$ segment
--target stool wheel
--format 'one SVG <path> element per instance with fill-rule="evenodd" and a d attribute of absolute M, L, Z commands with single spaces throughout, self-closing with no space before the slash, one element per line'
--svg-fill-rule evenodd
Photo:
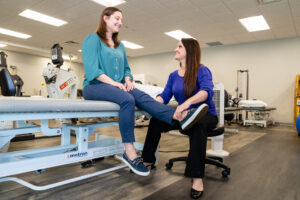
<path fill-rule="evenodd" d="M 173 164 L 169 162 L 167 163 L 165 164 L 167 165 L 165 165 L 168 170 L 170 170 L 173 166 Z"/>
<path fill-rule="evenodd" d="M 230 174 L 230 168 L 226 169 L 222 171 L 222 176 L 225 178 L 229 176 Z"/>

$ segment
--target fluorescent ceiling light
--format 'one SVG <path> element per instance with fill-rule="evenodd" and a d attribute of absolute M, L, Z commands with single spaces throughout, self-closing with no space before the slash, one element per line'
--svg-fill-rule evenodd
<path fill-rule="evenodd" d="M 25 39 L 27 39 L 33 36 L 30 35 L 22 33 L 9 30 L 8 29 L 0 28 L 0 34 L 3 34 L 11 36 L 20 38 Z"/>
<path fill-rule="evenodd" d="M 282 1 L 280 0 L 257 0 L 259 4 L 263 5 L 266 4 L 277 2 Z"/>
<path fill-rule="evenodd" d="M 122 41 L 121 41 L 124 45 L 126 48 L 135 49 L 145 48 L 143 46 L 130 42 L 124 40 Z"/>
<path fill-rule="evenodd" d="M 76 60 L 78 57 L 74 55 L 64 55 L 62 56 L 64 60 Z"/>
<path fill-rule="evenodd" d="M 4 44 L 1 44 L 0 42 L 0 47 L 6 47 L 8 45 Z"/>
<path fill-rule="evenodd" d="M 193 38 L 193 37 L 186 33 L 180 30 L 173 30 L 175 31 L 165 32 L 165 34 L 176 39 L 177 40 L 181 40 L 183 38 Z"/>
<path fill-rule="evenodd" d="M 250 17 L 247 18 L 239 19 L 240 23 L 250 32 L 252 32 L 266 30 L 270 29 L 269 25 L 267 23 L 262 15 L 258 16 Z"/>
<path fill-rule="evenodd" d="M 34 20 L 44 23 L 49 24 L 55 26 L 61 26 L 67 23 L 67 22 L 50 16 L 37 12 L 33 11 L 29 9 L 27 9 L 25 10 L 18 15 Z"/>
<path fill-rule="evenodd" d="M 106 7 L 111 7 L 116 6 L 122 4 L 126 2 L 125 0 L 91 0 L 94 1 L 96 3 L 100 4 Z"/>

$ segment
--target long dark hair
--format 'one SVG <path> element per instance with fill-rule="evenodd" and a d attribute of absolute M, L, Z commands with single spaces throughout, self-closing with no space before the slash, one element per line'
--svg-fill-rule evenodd
<path fill-rule="evenodd" d="M 184 77 L 185 93 L 185 97 L 188 98 L 192 96 L 194 91 L 196 90 L 196 86 L 198 70 L 200 66 L 201 52 L 200 46 L 197 40 L 196 40 L 192 38 L 182 38 L 181 41 L 186 51 L 186 67 Z"/>
<path fill-rule="evenodd" d="M 106 34 L 107 30 L 106 23 L 103 18 L 106 16 L 110 17 L 112 15 L 117 11 L 122 13 L 123 12 L 119 9 L 114 7 L 108 7 L 104 9 L 100 17 L 100 18 L 96 32 L 102 41 L 108 46 L 109 46 L 108 42 L 107 41 Z M 120 45 L 120 41 L 118 39 L 118 32 L 112 34 L 112 39 L 114 43 L 114 46 L 115 48 L 119 46 Z"/>

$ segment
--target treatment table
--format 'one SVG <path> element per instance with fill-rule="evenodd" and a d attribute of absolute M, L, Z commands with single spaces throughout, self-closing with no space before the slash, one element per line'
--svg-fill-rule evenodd
<path fill-rule="evenodd" d="M 275 122 L 270 118 L 270 114 L 272 110 L 273 111 L 277 109 L 273 107 L 243 107 L 243 110 L 250 113 L 252 118 L 251 119 L 247 118 L 244 121 L 243 119 L 243 124 L 244 126 L 248 126 L 252 124 L 255 124 L 261 127 L 265 127 L 264 128 L 271 124 L 273 125 Z"/>
<path fill-rule="evenodd" d="M 10 176 L 33 171 L 40 172 L 47 168 L 49 168 L 79 162 L 90 160 L 107 156 L 114 156 L 119 159 L 118 154 L 123 154 L 124 148 L 121 139 L 113 138 L 97 134 L 95 141 L 88 141 L 88 139 L 97 128 L 118 125 L 116 122 L 106 122 L 104 120 L 91 124 L 76 125 L 64 123 L 58 128 L 49 128 L 49 120 L 56 119 L 87 118 L 102 118 L 118 116 L 119 109 L 118 105 L 110 102 L 98 101 L 91 101 L 75 99 L 56 99 L 17 97 L 0 97 L 0 121 L 4 122 L 12 121 L 16 121 L 18 127 L 10 128 L 0 129 L 0 148 L 9 143 L 11 139 L 20 134 L 36 133 L 41 132 L 47 136 L 61 136 L 61 143 L 59 146 L 11 152 L 0 153 L 0 182 L 13 181 L 35 190 L 45 190 L 88 178 L 116 170 L 126 167 L 128 166 L 124 164 L 90 174 L 44 186 L 37 186 L 15 177 Z M 75 131 L 76 135 L 76 144 L 71 144 L 71 130 Z M 136 150 L 142 150 L 143 144 L 139 143 L 134 143 Z M 26 120 L 40 120 L 40 125 L 33 123 L 27 123 Z M 135 114 L 146 114 L 137 110 Z"/>

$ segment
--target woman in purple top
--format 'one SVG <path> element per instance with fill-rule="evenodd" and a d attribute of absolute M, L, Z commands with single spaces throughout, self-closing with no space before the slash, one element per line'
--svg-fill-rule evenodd
<path fill-rule="evenodd" d="M 201 197 L 203 193 L 203 184 L 202 179 L 204 175 L 206 150 L 207 132 L 215 128 L 218 122 L 218 120 L 215 105 L 213 99 L 214 94 L 213 89 L 212 74 L 208 68 L 200 63 L 201 52 L 199 44 L 196 39 L 182 39 L 175 50 L 175 58 L 180 64 L 180 69 L 175 71 L 169 75 L 169 79 L 163 92 L 155 98 L 156 100 L 167 105 L 173 95 L 178 103 L 177 111 L 181 112 L 185 110 L 193 109 L 206 104 L 208 105 L 208 112 L 201 118 L 199 122 L 195 124 L 190 128 L 181 133 L 188 135 L 190 140 L 190 147 L 185 172 L 185 176 L 193 178 L 193 184 L 191 190 L 191 197 L 196 199 Z M 150 122 L 145 142 L 142 156 L 145 165 L 152 165 L 156 162 L 155 154 L 162 132 L 167 132 L 176 129 L 182 130 L 178 123 L 171 125 L 161 121 L 153 117 Z"/>

